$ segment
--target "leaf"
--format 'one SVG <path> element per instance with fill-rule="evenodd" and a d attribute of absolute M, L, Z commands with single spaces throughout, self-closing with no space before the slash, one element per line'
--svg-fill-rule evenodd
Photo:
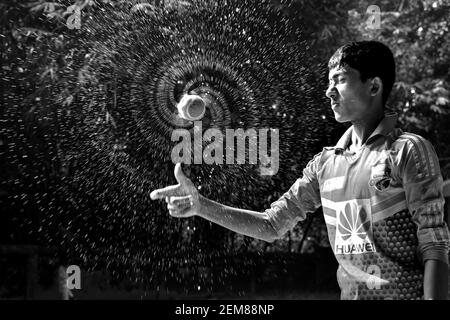
<path fill-rule="evenodd" d="M 436 101 L 437 105 L 448 105 L 450 101 L 450 100 L 446 98 L 441 96 L 442 97 L 438 97 Z"/>
<path fill-rule="evenodd" d="M 55 18 L 62 18 L 62 16 L 61 12 L 55 11 L 50 13 L 49 12 L 46 16 L 50 19 Z"/>
<path fill-rule="evenodd" d="M 433 104 L 433 105 L 430 106 L 430 109 L 434 112 L 440 114 L 446 114 L 447 112 L 441 108 Z"/>
<path fill-rule="evenodd" d="M 45 9 L 46 5 L 45 3 L 40 3 L 40 4 L 33 6 L 30 10 L 31 12 L 35 12 L 40 11 Z"/>

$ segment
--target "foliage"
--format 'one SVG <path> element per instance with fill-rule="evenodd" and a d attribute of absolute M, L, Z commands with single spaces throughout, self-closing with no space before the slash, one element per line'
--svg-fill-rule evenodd
<path fill-rule="evenodd" d="M 404 130 L 421 134 L 432 142 L 441 160 L 441 164 L 444 177 L 450 178 L 450 148 L 448 142 L 448 124 L 450 120 L 450 102 L 449 98 L 450 82 L 450 58 L 448 54 L 450 47 L 450 35 L 448 31 L 450 26 L 450 5 L 447 1 L 419 0 L 414 1 L 403 1 L 394 4 L 384 1 L 371 1 L 367 3 L 380 5 L 381 13 L 381 28 L 373 30 L 367 28 L 365 24 L 361 22 L 362 17 L 353 11 L 348 24 L 357 39 L 375 39 L 386 43 L 393 51 L 397 64 L 397 80 L 389 104 L 392 110 L 398 112 L 401 125 Z"/>

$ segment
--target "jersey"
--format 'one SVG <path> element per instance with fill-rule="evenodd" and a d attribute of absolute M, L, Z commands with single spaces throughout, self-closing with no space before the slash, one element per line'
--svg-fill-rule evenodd
<path fill-rule="evenodd" d="M 279 199 L 266 210 L 269 220 L 280 236 L 293 227 L 299 221 L 305 219 L 308 212 L 314 212 L 322 205 L 330 243 L 339 265 L 337 278 L 341 291 L 341 299 L 423 299 L 423 262 L 428 259 L 436 259 L 448 262 L 449 231 L 443 219 L 443 208 L 442 179 L 437 156 L 432 146 L 426 139 L 414 134 L 406 133 L 395 127 L 397 115 L 391 114 L 386 116 L 359 150 L 350 153 L 347 149 L 354 127 L 349 128 L 334 147 L 325 148 L 311 160 L 303 171 L 303 176 Z"/>

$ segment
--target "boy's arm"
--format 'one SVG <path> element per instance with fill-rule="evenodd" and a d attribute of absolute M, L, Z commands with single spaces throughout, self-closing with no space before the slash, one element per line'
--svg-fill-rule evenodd
<path fill-rule="evenodd" d="M 279 238 L 278 234 L 271 223 L 269 215 L 265 212 L 259 212 L 231 207 L 221 204 L 201 196 L 200 197 L 200 209 L 197 215 L 205 219 L 222 226 L 232 231 L 251 237 L 271 242 Z"/>
<path fill-rule="evenodd" d="M 431 144 L 426 140 L 420 137 L 415 137 L 413 142 L 409 142 L 404 150 L 405 154 L 402 178 L 406 196 L 407 205 L 418 228 L 417 233 L 419 249 L 421 253 L 424 265 L 424 299 L 448 299 L 448 263 L 449 231 L 447 226 L 443 219 L 443 212 L 444 202 L 442 188 L 442 177 L 440 171 L 438 158 Z"/>
<path fill-rule="evenodd" d="M 236 232 L 248 236 L 270 242 L 274 241 L 277 237 L 277 233 L 270 222 L 269 215 L 265 212 L 262 213 L 254 211 L 235 208 L 223 205 L 201 196 L 192 181 L 183 174 L 180 163 L 175 165 L 175 175 L 178 185 L 169 186 L 165 188 L 153 191 L 150 195 L 152 200 L 161 199 L 165 199 L 167 203 L 167 207 L 171 215 L 177 217 L 188 217 L 196 215 Z"/>
<path fill-rule="evenodd" d="M 448 300 L 448 290 L 449 292 L 448 283 L 448 265 L 440 260 L 430 260 L 425 261 L 424 278 L 424 300 L 433 300 L 437 299 L 442 300 Z"/>
<path fill-rule="evenodd" d="M 315 174 L 319 156 L 315 156 L 303 171 L 303 177 L 297 180 L 293 186 L 279 199 L 271 204 L 271 207 L 263 212 L 234 208 L 216 202 L 201 196 L 192 181 L 183 174 L 179 162 L 175 167 L 175 176 L 178 184 L 153 191 L 150 195 L 152 200 L 165 198 L 170 215 L 177 217 L 188 217 L 196 215 L 238 233 L 255 238 L 271 242 L 279 238 L 299 221 L 306 218 L 306 213 L 315 211 L 321 204 L 318 183 Z"/>

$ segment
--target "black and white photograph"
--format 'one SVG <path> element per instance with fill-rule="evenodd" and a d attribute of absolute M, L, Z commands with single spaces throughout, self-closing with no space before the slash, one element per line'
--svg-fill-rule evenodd
<path fill-rule="evenodd" d="M 449 300 L 450 189 L 450 2 L 446 0 L 4 0 L 0 2 L 1 45 L 0 94 L 0 301 L 35 300 L 145 300 L 172 303 L 165 309 L 172 319 L 247 317 L 267 319 L 284 307 L 275 301 L 332 300 Z"/>

